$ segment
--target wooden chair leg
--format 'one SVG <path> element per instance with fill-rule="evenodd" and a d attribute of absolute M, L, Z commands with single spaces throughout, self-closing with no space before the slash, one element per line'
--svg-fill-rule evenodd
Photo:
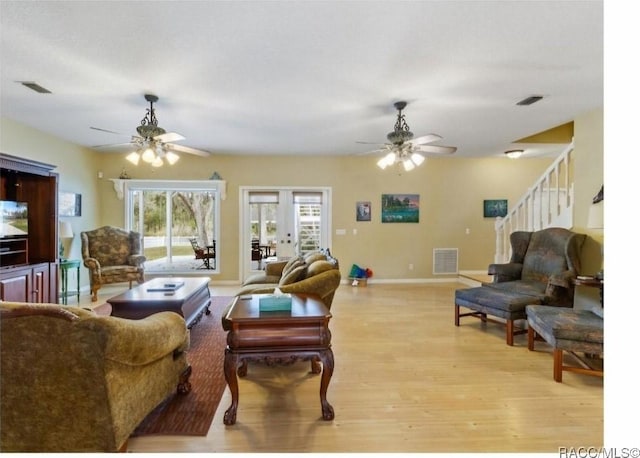
<path fill-rule="evenodd" d="M 506 341 L 507 345 L 512 346 L 513 346 L 514 340 L 514 320 L 511 320 L 507 319 L 506 322 Z"/>
<path fill-rule="evenodd" d="M 455 326 L 459 326 L 460 322 L 460 312 L 459 305 L 455 304 Z"/>
<path fill-rule="evenodd" d="M 534 349 L 535 336 L 536 336 L 535 330 L 529 325 L 528 328 L 527 332 L 528 340 L 528 350 L 533 351 Z"/>
<path fill-rule="evenodd" d="M 553 354 L 553 376 L 555 381 L 560 383 L 562 382 L 563 354 L 563 349 L 554 349 Z"/>

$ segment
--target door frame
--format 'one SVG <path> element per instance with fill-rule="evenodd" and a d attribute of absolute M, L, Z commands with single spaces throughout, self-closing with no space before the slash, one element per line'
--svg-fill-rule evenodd
<path fill-rule="evenodd" d="M 322 193 L 323 197 L 323 206 L 326 210 L 322 216 L 321 223 L 326 235 L 326 248 L 330 248 L 332 243 L 332 191 L 331 187 L 325 186 L 239 186 L 239 219 L 240 225 L 238 245 L 239 267 L 239 277 L 243 283 L 249 275 L 258 272 L 251 268 L 250 244 L 242 242 L 250 239 L 250 221 L 246 221 L 250 218 L 249 209 L 249 194 L 252 192 L 278 192 L 285 191 L 290 193 L 299 192 L 313 192 Z"/>

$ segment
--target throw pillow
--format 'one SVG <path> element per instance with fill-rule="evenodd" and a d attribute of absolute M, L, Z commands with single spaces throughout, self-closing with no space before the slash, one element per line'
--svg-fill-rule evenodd
<path fill-rule="evenodd" d="M 319 274 L 326 271 L 333 269 L 334 267 L 333 263 L 325 260 L 317 260 L 309 265 L 306 276 L 308 278 Z"/>
<path fill-rule="evenodd" d="M 304 264 L 304 261 L 299 257 L 292 257 L 287 263 L 284 267 L 282 271 L 282 277 L 286 276 L 291 270 L 299 266 Z"/>
<path fill-rule="evenodd" d="M 306 266 L 303 262 L 303 265 L 298 266 L 292 269 L 287 275 L 283 275 L 280 280 L 279 286 L 283 286 L 291 284 L 297 282 L 301 278 L 303 278 L 306 270 Z"/>
<path fill-rule="evenodd" d="M 325 255 L 319 252 L 315 252 L 305 257 L 305 261 L 307 265 L 311 265 L 314 262 L 320 260 L 325 260 L 327 259 Z"/>

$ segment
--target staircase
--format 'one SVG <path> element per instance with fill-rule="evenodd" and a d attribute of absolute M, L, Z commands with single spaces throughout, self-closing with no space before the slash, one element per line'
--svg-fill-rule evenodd
<path fill-rule="evenodd" d="M 510 234 L 515 231 L 534 231 L 549 227 L 563 227 L 571 230 L 573 223 L 573 208 L 574 200 L 573 177 L 573 157 L 574 143 L 573 140 L 504 218 L 497 217 L 495 222 L 496 242 L 495 263 L 503 263 L 508 262 L 511 256 Z"/>

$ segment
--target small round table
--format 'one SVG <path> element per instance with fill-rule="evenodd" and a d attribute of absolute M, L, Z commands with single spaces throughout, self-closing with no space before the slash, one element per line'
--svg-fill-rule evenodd
<path fill-rule="evenodd" d="M 74 260 L 66 259 L 64 260 L 60 260 L 59 264 L 61 273 L 61 290 L 60 297 L 62 301 L 62 304 L 67 305 L 67 299 L 69 295 L 76 295 L 79 304 L 80 298 L 80 270 L 81 260 Z M 76 269 L 76 279 L 77 283 L 76 287 L 76 291 L 71 293 L 68 290 L 68 271 L 74 268 Z"/>

